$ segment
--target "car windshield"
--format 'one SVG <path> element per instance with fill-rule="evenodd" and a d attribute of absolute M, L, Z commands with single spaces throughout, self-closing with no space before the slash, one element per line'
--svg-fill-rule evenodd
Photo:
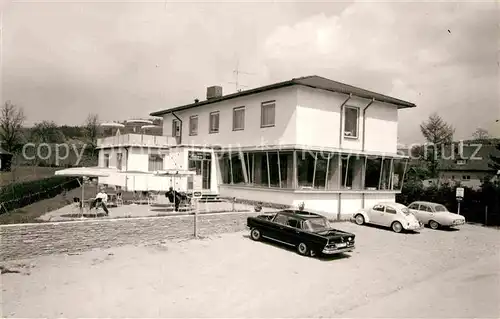
<path fill-rule="evenodd" d="M 435 211 L 438 212 L 446 212 L 448 211 L 446 207 L 443 205 L 438 205 L 434 206 Z"/>
<path fill-rule="evenodd" d="M 329 227 L 328 222 L 326 218 L 310 218 L 306 220 L 305 223 L 306 224 L 308 229 L 313 232 L 317 232 L 327 230 Z"/>
<path fill-rule="evenodd" d="M 408 208 L 404 207 L 402 209 L 401 207 L 401 212 L 406 215 L 410 215 L 411 213 Z"/>

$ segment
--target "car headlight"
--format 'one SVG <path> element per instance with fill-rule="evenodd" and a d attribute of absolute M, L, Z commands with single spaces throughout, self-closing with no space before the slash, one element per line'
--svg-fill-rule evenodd
<path fill-rule="evenodd" d="M 350 237 L 348 237 L 348 241 L 351 241 L 353 239 Z"/>

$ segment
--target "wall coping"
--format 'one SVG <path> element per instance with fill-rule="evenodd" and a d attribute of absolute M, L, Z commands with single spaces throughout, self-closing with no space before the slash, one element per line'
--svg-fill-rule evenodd
<path fill-rule="evenodd" d="M 90 223 L 113 222 L 121 222 L 141 220 L 148 220 L 184 218 L 190 217 L 194 218 L 195 214 L 186 214 L 184 215 L 162 216 L 154 216 L 134 217 L 120 218 L 98 219 L 94 219 L 86 218 L 77 220 L 73 220 L 53 222 L 26 223 L 8 224 L 0 225 L 0 229 L 12 227 L 33 226 L 55 226 L 71 224 L 82 223 Z M 246 212 L 233 212 L 213 213 L 209 213 L 197 214 L 197 217 L 208 216 L 234 215 L 256 214 L 252 211 L 248 211 Z"/>
<path fill-rule="evenodd" d="M 274 188 L 264 187 L 250 186 L 230 185 L 227 184 L 223 185 L 219 185 L 219 187 L 226 188 L 234 189 L 249 190 L 266 191 L 286 193 L 305 194 L 398 194 L 402 192 L 399 190 L 310 190 L 292 189 Z"/>

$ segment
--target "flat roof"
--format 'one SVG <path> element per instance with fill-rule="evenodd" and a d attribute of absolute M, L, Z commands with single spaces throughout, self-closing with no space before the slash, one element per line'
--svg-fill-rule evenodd
<path fill-rule="evenodd" d="M 256 88 L 242 91 L 226 95 L 220 97 L 197 102 L 150 113 L 151 116 L 159 116 L 173 112 L 180 111 L 192 108 L 215 103 L 236 98 L 255 94 L 275 89 L 298 85 L 334 92 L 345 94 L 351 94 L 358 97 L 365 98 L 396 105 L 398 109 L 415 107 L 417 106 L 413 103 L 367 90 L 346 84 L 315 75 L 312 75 L 272 84 Z"/>

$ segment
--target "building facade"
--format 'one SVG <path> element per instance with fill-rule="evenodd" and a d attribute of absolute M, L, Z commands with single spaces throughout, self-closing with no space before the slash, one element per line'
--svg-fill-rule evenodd
<path fill-rule="evenodd" d="M 304 202 L 306 209 L 337 217 L 348 216 L 358 209 L 371 205 L 379 201 L 395 201 L 395 195 L 400 191 L 408 158 L 397 154 L 398 113 L 400 109 L 414 107 L 414 104 L 316 76 L 309 76 L 223 96 L 220 87 L 207 88 L 207 99 L 150 114 L 163 117 L 163 140 L 155 145 L 119 145 L 111 138 L 107 143 L 100 143 L 100 166 L 110 165 L 112 153 L 119 154 L 127 146 L 128 170 L 181 169 L 195 170 L 197 174 L 194 178 L 179 179 L 174 186 L 183 190 L 196 189 L 229 197 L 294 206 Z M 130 180 L 130 176 L 125 176 L 129 181 L 118 181 L 130 190 L 142 183 L 143 188 L 164 190 L 173 183 L 161 178 L 154 183 L 151 176 L 141 176 L 149 181 L 139 182 Z M 124 155 L 120 155 L 122 168 Z"/>

